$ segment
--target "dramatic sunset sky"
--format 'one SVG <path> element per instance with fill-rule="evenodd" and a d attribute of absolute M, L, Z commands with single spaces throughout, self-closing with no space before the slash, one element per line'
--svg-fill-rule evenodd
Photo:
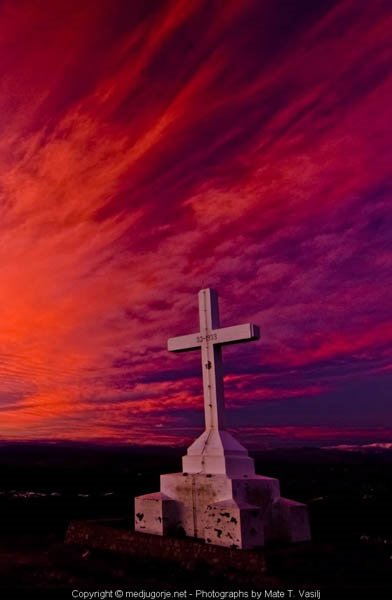
<path fill-rule="evenodd" d="M 392 440 L 392 341 L 390 188 L 392 91 L 391 2 L 372 0 L 0 0 L 0 439 L 32 440 L 65 439 L 184 445 L 200 432 L 203 422 L 200 353 L 173 355 L 166 352 L 166 338 L 198 330 L 197 291 L 212 286 L 219 291 L 223 326 L 251 321 L 262 327 L 261 341 L 224 349 L 228 418 L 238 438 L 252 446 L 384 442 Z"/>

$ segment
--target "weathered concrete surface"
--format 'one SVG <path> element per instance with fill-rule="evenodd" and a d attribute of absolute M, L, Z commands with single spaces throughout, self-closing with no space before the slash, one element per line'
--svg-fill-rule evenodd
<path fill-rule="evenodd" d="M 232 478 L 228 474 L 183 473 L 176 473 L 161 475 L 161 492 L 135 497 L 135 531 L 157 535 L 184 534 L 190 537 L 203 539 L 209 544 L 246 549 L 255 548 L 271 541 L 288 542 L 298 542 L 310 540 L 310 530 L 307 506 L 281 497 L 279 483 L 277 479 L 257 475 Z"/>
<path fill-rule="evenodd" d="M 82 546 L 88 548 L 133 556 L 146 557 L 173 562 L 180 565 L 189 570 L 205 565 L 215 574 L 231 572 L 246 576 L 250 581 L 266 572 L 266 561 L 263 551 L 247 551 L 206 544 L 200 541 L 189 539 L 179 539 L 139 533 L 130 530 L 118 529 L 109 521 L 72 521 L 69 526 L 66 534 L 65 543 Z"/>
<path fill-rule="evenodd" d="M 178 503 L 161 492 L 157 492 L 135 498 L 135 529 L 143 533 L 148 533 L 158 535 L 165 535 L 170 534 L 173 529 L 173 525 L 178 521 Z"/>

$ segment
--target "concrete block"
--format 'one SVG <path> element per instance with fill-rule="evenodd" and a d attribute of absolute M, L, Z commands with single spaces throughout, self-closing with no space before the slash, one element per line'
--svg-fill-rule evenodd
<path fill-rule="evenodd" d="M 262 511 L 259 507 L 245 503 L 238 503 L 233 500 L 228 500 L 215 503 L 207 506 L 206 511 L 204 536 L 206 543 L 236 548 L 249 549 L 264 545 L 264 537 L 262 517 Z"/>
<path fill-rule="evenodd" d="M 240 478 L 232 478 L 232 498 L 241 503 L 247 503 L 251 505 L 259 506 L 264 514 L 274 500 L 280 497 L 280 487 L 278 479 L 258 475 L 254 475 L 251 477 L 244 476 Z"/>
<path fill-rule="evenodd" d="M 273 501 L 270 508 L 266 522 L 266 527 L 265 532 L 267 541 L 277 541 L 293 543 L 307 541 L 311 540 L 311 534 L 308 510 L 307 505 L 281 497 Z"/>
<path fill-rule="evenodd" d="M 232 497 L 231 496 L 231 479 L 225 475 L 175 473 L 161 476 L 161 491 L 168 497 L 176 499 L 178 504 L 177 509 L 177 530 L 182 531 L 188 536 L 204 539 L 204 527 L 205 509 L 208 504 Z"/>
<path fill-rule="evenodd" d="M 135 498 L 135 530 L 140 532 L 158 535 L 166 535 L 174 531 L 178 520 L 178 507 L 177 502 L 173 499 L 160 492 L 140 496 Z"/>

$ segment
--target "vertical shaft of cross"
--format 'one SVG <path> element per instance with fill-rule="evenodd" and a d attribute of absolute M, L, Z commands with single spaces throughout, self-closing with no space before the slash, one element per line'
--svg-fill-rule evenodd
<path fill-rule="evenodd" d="M 205 420 L 205 425 L 207 430 L 224 428 L 224 396 L 223 375 L 222 354 L 220 345 L 214 343 L 213 335 L 212 331 L 220 328 L 219 317 L 218 298 L 216 292 L 211 289 L 204 289 L 199 292 L 199 309 L 200 331 L 202 339 L 201 346 Z"/>

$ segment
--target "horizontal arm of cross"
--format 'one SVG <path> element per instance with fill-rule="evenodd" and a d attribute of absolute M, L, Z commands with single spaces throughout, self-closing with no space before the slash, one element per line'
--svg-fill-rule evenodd
<path fill-rule="evenodd" d="M 191 351 L 200 348 L 203 342 L 219 345 L 224 345 L 240 343 L 260 339 L 260 333 L 259 326 L 249 323 L 224 328 L 214 329 L 207 334 L 197 333 L 177 337 L 168 339 L 168 350 L 174 352 L 182 352 Z"/>
<path fill-rule="evenodd" d="M 200 335 L 199 333 L 191 334 L 170 338 L 167 343 L 168 350 L 174 352 L 184 352 L 194 350 L 201 347 L 201 340 L 199 343 L 198 340 Z"/>
<path fill-rule="evenodd" d="M 217 337 L 214 343 L 221 345 L 240 343 L 256 340 L 260 339 L 260 330 L 258 326 L 250 323 L 240 325 L 217 329 L 216 331 Z"/>

